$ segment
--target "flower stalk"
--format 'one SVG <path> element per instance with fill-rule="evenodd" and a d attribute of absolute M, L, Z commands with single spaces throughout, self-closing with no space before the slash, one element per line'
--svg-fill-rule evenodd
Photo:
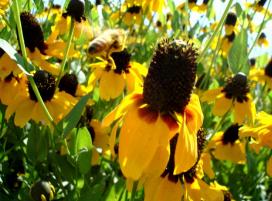
<path fill-rule="evenodd" d="M 17 26 L 19 39 L 20 49 L 21 47 L 22 54 L 25 60 L 26 62 L 27 60 L 27 54 L 24 41 L 22 28 L 20 16 L 20 10 L 18 2 L 18 0 L 15 0 L 14 3 L 14 12 Z M 36 84 L 32 76 L 28 76 L 28 79 L 31 86 L 35 94 L 40 105 L 46 116 L 52 125 L 55 126 L 54 120 L 50 113 L 49 112 L 40 94 Z M 25 66 L 28 65 L 27 62 L 24 63 Z"/>

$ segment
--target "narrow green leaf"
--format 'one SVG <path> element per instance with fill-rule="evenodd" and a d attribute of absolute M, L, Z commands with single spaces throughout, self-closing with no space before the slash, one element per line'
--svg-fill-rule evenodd
<path fill-rule="evenodd" d="M 247 47 L 247 31 L 244 29 L 242 29 L 240 33 L 236 36 L 232 46 L 229 52 L 228 57 L 228 63 L 233 73 L 243 72 L 246 74 L 248 74 L 249 70 L 248 58 Z"/>
<path fill-rule="evenodd" d="M 44 1 L 42 0 L 34 0 L 34 2 L 39 13 L 40 12 L 44 10 Z"/>
<path fill-rule="evenodd" d="M 58 123 L 57 127 L 59 130 L 63 130 L 64 136 L 66 136 L 72 129 L 76 127 L 77 124 L 80 119 L 82 112 L 83 111 L 86 104 L 90 97 L 90 95 L 88 94 L 84 96 L 83 96 L 71 111 L 67 115 L 67 116 Z"/>
<path fill-rule="evenodd" d="M 4 50 L 9 56 L 9 57 L 17 63 L 18 67 L 22 70 L 24 74 L 29 75 L 31 74 L 29 73 L 27 73 L 34 69 L 33 66 L 29 65 L 17 51 L 6 41 L 2 39 L 0 39 L 0 48 Z M 25 66 L 27 63 L 27 67 Z M 30 68 L 31 67 L 33 68 Z"/>
<path fill-rule="evenodd" d="M 33 128 L 29 134 L 28 136 L 27 147 L 27 154 L 30 159 L 35 162 L 38 162 L 45 161 L 47 158 L 49 147 L 49 141 L 48 136 L 46 132 L 39 132 L 41 131 L 37 128 Z"/>

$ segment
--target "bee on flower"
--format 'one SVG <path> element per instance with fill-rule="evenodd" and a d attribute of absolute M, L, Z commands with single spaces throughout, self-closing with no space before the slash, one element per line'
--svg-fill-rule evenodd
<path fill-rule="evenodd" d="M 111 53 L 116 52 L 120 52 L 124 50 L 126 41 L 126 34 L 124 30 L 122 29 L 110 29 L 106 30 L 100 35 L 90 42 L 88 50 L 88 54 L 93 57 L 99 56 L 106 60 L 111 58 L 110 57 Z"/>

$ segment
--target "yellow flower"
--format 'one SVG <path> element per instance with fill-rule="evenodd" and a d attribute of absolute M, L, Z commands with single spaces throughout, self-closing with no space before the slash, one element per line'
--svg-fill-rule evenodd
<path fill-rule="evenodd" d="M 249 78 L 252 80 L 254 80 L 262 84 L 267 84 L 268 88 L 271 89 L 272 89 L 272 60 L 270 60 L 264 69 L 260 69 L 254 68 L 250 70 Z"/>
<path fill-rule="evenodd" d="M 59 88 L 59 91 L 64 91 L 69 94 L 73 96 L 74 97 L 79 97 L 79 98 L 85 95 L 93 89 L 89 87 L 85 87 L 84 85 L 79 84 L 78 80 L 76 75 L 72 73 L 70 74 L 67 73 L 61 77 L 58 88 Z"/>
<path fill-rule="evenodd" d="M 272 149 L 272 126 L 271 122 L 272 118 L 272 115 L 268 114 L 264 112 L 259 112 L 256 119 L 257 123 L 257 125 L 256 126 L 252 128 L 247 126 L 244 126 L 241 128 L 243 137 L 247 137 L 249 136 L 254 138 L 255 140 L 253 145 L 254 147 L 257 151 L 263 146 L 268 147 L 271 149 Z"/>
<path fill-rule="evenodd" d="M 0 80 L 3 79 L 4 79 L 12 73 L 15 76 L 22 72 L 21 71 L 14 60 L 12 60 L 0 47 Z"/>
<path fill-rule="evenodd" d="M 248 5 L 246 6 L 251 8 L 255 11 L 260 12 L 264 14 L 266 10 L 266 8 L 264 8 L 264 6 L 267 0 L 256 0 L 258 1 L 254 1 L 256 2 L 251 4 L 249 3 L 245 4 Z M 270 13 L 269 10 L 268 13 Z"/>
<path fill-rule="evenodd" d="M 94 150 L 92 153 L 92 159 L 91 163 L 92 165 L 96 165 L 99 164 L 100 155 L 105 156 L 109 155 L 110 154 L 109 145 L 109 129 L 108 127 L 104 127 L 98 120 L 94 119 L 92 119 L 89 124 L 89 126 L 88 128 L 92 137 L 92 142 L 94 146 Z"/>
<path fill-rule="evenodd" d="M 204 102 L 209 102 L 216 101 L 212 111 L 214 115 L 218 116 L 222 116 L 229 111 L 233 109 L 234 117 L 234 123 L 242 124 L 246 119 L 251 123 L 255 122 L 254 121 L 256 111 L 255 106 L 249 93 L 249 89 L 247 81 L 247 77 L 243 73 L 239 73 L 235 75 L 235 76 L 228 80 L 227 84 L 223 87 L 206 91 L 202 96 L 201 99 Z"/>
<path fill-rule="evenodd" d="M 14 121 L 15 125 L 22 127 L 31 119 L 38 123 L 40 122 L 47 125 L 50 123 L 43 111 L 42 108 L 38 102 L 33 90 L 30 85 L 27 81 L 26 76 L 22 76 L 20 79 L 16 78 L 10 82 L 11 86 L 6 88 L 17 89 L 16 93 L 12 92 L 15 95 L 11 98 L 6 100 L 2 103 L 7 104 L 7 108 L 5 117 L 8 119 L 12 116 L 13 112 L 15 114 Z M 76 99 L 70 95 L 64 92 L 55 92 L 55 78 L 50 74 L 44 71 L 37 71 L 34 75 L 34 80 L 36 84 L 44 102 L 48 110 L 54 119 L 55 122 L 57 122 L 63 118 L 72 108 L 76 103 Z M 0 98 L 3 99 L 3 96 Z"/>
<path fill-rule="evenodd" d="M 58 39 L 58 37 L 66 34 L 70 32 L 69 31 L 71 24 L 71 17 L 67 16 L 68 17 L 64 17 L 63 15 L 58 15 L 56 18 L 56 23 L 51 28 L 51 33 L 47 40 L 47 43 L 52 43 Z M 84 36 L 87 40 L 91 40 L 93 37 L 93 32 L 91 27 L 88 21 L 84 20 L 83 20 L 80 22 L 75 21 L 74 24 L 74 36 L 75 38 L 79 38 L 80 36 Z"/>
<path fill-rule="evenodd" d="M 224 132 L 219 132 L 214 135 L 210 141 L 207 147 L 212 153 L 214 157 L 220 160 L 229 160 L 235 163 L 244 164 L 246 159 L 245 152 L 245 143 L 239 140 L 239 128 L 238 124 L 234 124 L 227 128 L 228 129 Z"/>
<path fill-rule="evenodd" d="M 261 48 L 263 46 L 268 47 L 269 43 L 266 37 L 265 33 L 262 32 L 257 41 L 257 43 Z"/>
<path fill-rule="evenodd" d="M 129 26 L 135 24 L 140 24 L 142 21 L 142 17 L 144 12 L 146 12 L 142 9 L 144 9 L 141 3 L 133 3 L 123 2 L 125 3 L 121 6 L 121 10 L 119 11 L 117 11 L 111 15 L 111 19 L 114 21 L 119 21 L 121 18 L 123 23 Z"/>
<path fill-rule="evenodd" d="M 145 201 L 154 201 L 158 200 L 163 201 L 170 201 L 191 200 L 198 201 L 202 200 L 206 200 L 223 201 L 225 197 L 225 193 L 227 196 L 227 188 L 213 183 L 209 185 L 202 180 L 203 176 L 204 176 L 202 167 L 203 161 L 199 160 L 203 147 L 204 140 L 202 130 L 198 131 L 198 160 L 193 167 L 192 167 L 187 171 L 177 175 L 173 175 L 174 161 L 174 154 L 176 147 L 177 135 L 171 139 L 170 145 L 171 149 L 170 159 L 168 163 L 167 167 L 164 172 L 161 176 L 153 177 L 148 177 L 144 183 Z"/>
<path fill-rule="evenodd" d="M 195 60 L 196 53 L 192 46 L 177 40 L 170 41 L 166 39 L 160 42 L 155 52 L 146 78 L 145 79 L 143 91 L 136 92 L 126 97 L 117 108 L 114 109 L 104 120 L 104 125 L 109 125 L 116 120 L 115 129 L 122 124 L 119 139 L 119 161 L 122 171 L 126 178 L 134 180 L 138 180 L 149 175 L 160 175 L 164 170 L 167 164 L 169 157 L 169 142 L 174 135 L 178 132 L 177 147 L 175 151 L 175 159 L 174 175 L 186 171 L 194 165 L 197 159 L 197 132 L 202 124 L 203 116 L 197 95 L 191 94 L 195 78 L 196 65 Z M 117 136 L 111 136 L 114 140 Z M 115 131 L 112 135 L 116 135 Z"/>
<path fill-rule="evenodd" d="M 0 15 L 4 15 L 6 9 L 8 8 L 9 4 L 9 0 L 1 0 L 0 3 Z"/>
<path fill-rule="evenodd" d="M 96 81 L 100 82 L 99 83 L 99 94 L 101 99 L 107 100 L 114 99 L 121 95 L 126 87 L 128 93 L 132 92 L 140 86 L 142 85 L 143 81 L 143 76 L 145 76 L 147 72 L 146 68 L 140 64 L 136 62 L 130 62 L 130 55 L 126 49 L 121 52 L 117 52 L 110 54 L 114 62 L 113 64 L 108 63 L 107 61 L 103 61 L 89 65 L 94 69 L 90 77 L 88 82 L 88 86 L 92 88 L 96 85 Z"/>
<path fill-rule="evenodd" d="M 59 74 L 59 66 L 55 64 L 53 64 L 47 61 L 50 57 L 51 56 L 55 57 L 59 59 L 63 59 L 64 55 L 64 50 L 66 45 L 65 42 L 61 41 L 48 42 L 44 41 L 44 36 L 41 28 L 38 22 L 35 17 L 31 14 L 27 12 L 22 12 L 20 16 L 21 20 L 23 33 L 25 44 L 27 48 L 27 53 L 28 57 L 34 64 L 51 73 L 55 75 Z M 69 51 L 68 56 L 76 56 L 79 54 L 71 47 Z"/>
<path fill-rule="evenodd" d="M 201 13 L 206 12 L 206 11 L 208 7 L 209 0 L 205 0 L 201 3 L 203 4 L 198 5 L 197 2 L 197 0 L 189 0 L 188 2 L 188 6 L 190 10 L 196 12 Z M 185 3 L 182 3 L 178 5 L 178 10 L 182 11 L 182 9 L 183 11 L 185 7 Z"/>
<path fill-rule="evenodd" d="M 221 53 L 223 57 L 227 57 L 230 49 L 232 45 L 235 38 L 235 32 L 231 32 L 233 33 L 230 35 L 226 35 L 222 38 L 221 49 L 220 53 Z"/>
<path fill-rule="evenodd" d="M 228 14 L 226 18 L 225 24 L 224 26 L 226 35 L 231 35 L 234 31 L 235 27 L 237 24 L 236 25 L 237 19 L 237 17 L 235 13 L 232 12 L 228 13 Z"/>

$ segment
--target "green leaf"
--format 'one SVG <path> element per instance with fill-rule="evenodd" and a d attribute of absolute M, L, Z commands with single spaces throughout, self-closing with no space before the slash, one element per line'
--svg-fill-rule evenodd
<path fill-rule="evenodd" d="M 27 154 L 32 161 L 37 162 L 45 161 L 47 158 L 49 147 L 49 140 L 47 132 L 41 132 L 39 128 L 35 127 L 36 128 L 32 128 L 31 131 L 28 136 L 27 147 Z"/>
<path fill-rule="evenodd" d="M 85 174 L 90 170 L 91 166 L 91 158 L 92 140 L 90 134 L 87 128 L 85 126 L 84 128 L 80 128 L 78 131 L 76 141 L 76 148 L 78 156 L 77 163 L 78 163 L 79 171 L 83 174 Z"/>
<path fill-rule="evenodd" d="M 236 36 L 232 46 L 228 55 L 228 63 L 233 73 L 243 72 L 246 74 L 248 74 L 249 70 L 248 58 L 247 47 L 247 31 L 244 29 L 242 29 L 238 36 Z"/>
<path fill-rule="evenodd" d="M 29 72 L 34 69 L 34 67 L 26 62 L 16 50 L 6 41 L 2 39 L 0 39 L 0 48 L 4 50 L 9 56 L 9 57 L 17 63 L 18 67 L 22 70 L 24 74 L 28 75 L 32 75 L 31 74 L 27 72 Z M 27 67 L 25 66 L 26 64 L 27 66 Z"/>
<path fill-rule="evenodd" d="M 235 5 L 235 8 L 237 17 L 241 16 L 240 15 L 243 11 L 242 7 L 241 7 L 240 3 L 237 2 Z"/>
<path fill-rule="evenodd" d="M 34 0 L 34 2 L 36 6 L 38 13 L 44 10 L 44 1 L 42 0 Z"/>
<path fill-rule="evenodd" d="M 57 127 L 59 130 L 63 130 L 64 136 L 66 136 L 72 129 L 76 127 L 77 124 L 80 119 L 82 112 L 84 109 L 86 104 L 90 97 L 90 95 L 88 94 L 84 96 L 83 96 L 71 111 L 58 123 Z"/>

